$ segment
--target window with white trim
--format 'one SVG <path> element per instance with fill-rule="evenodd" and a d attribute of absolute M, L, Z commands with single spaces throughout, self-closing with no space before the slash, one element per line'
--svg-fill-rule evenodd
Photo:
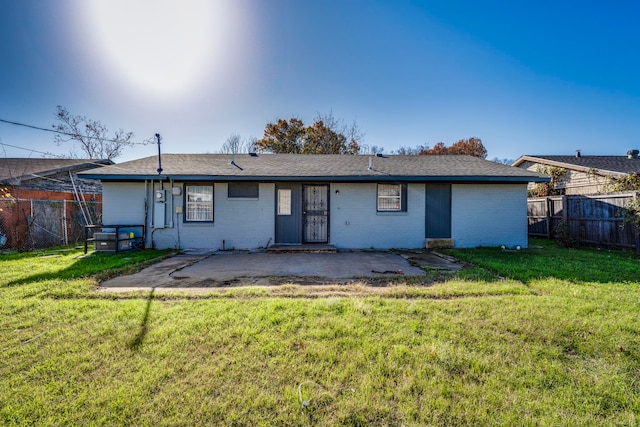
<path fill-rule="evenodd" d="M 186 222 L 213 222 L 213 185 L 200 185 L 185 185 L 185 204 L 186 208 L 185 219 Z"/>
<path fill-rule="evenodd" d="M 406 185 L 400 184 L 377 184 L 377 211 L 382 212 L 406 212 Z"/>

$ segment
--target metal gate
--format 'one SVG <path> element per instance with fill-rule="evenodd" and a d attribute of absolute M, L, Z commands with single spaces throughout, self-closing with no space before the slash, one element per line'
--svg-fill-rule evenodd
<path fill-rule="evenodd" d="M 328 243 L 328 185 L 304 185 L 303 190 L 303 243 Z"/>

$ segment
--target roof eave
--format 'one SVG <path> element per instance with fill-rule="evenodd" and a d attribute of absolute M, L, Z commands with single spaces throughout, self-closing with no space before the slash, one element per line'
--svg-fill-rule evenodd
<path fill-rule="evenodd" d="M 166 181 L 213 181 L 218 182 L 247 181 L 276 182 L 401 182 L 443 182 L 466 183 L 514 183 L 549 182 L 551 177 L 539 176 L 483 176 L 479 175 L 461 176 L 419 176 L 385 175 L 366 176 L 362 175 L 327 176 L 259 176 L 203 175 L 116 175 L 92 174 L 82 174 L 82 178 L 98 179 L 104 182 L 147 181 L 159 180 Z"/>
<path fill-rule="evenodd" d="M 526 161 L 546 164 L 551 166 L 555 166 L 567 169 L 571 169 L 582 172 L 591 174 L 595 174 L 603 176 L 623 177 L 628 175 L 628 173 L 607 170 L 603 169 L 591 168 L 570 163 L 556 161 L 538 157 L 525 155 L 516 160 L 511 166 L 517 167 Z"/>

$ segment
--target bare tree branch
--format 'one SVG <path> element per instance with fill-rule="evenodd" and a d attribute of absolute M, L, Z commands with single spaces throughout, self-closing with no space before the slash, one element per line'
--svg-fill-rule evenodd
<path fill-rule="evenodd" d="M 255 151 L 256 139 L 255 137 L 251 137 L 243 140 L 239 134 L 233 133 L 227 138 L 225 142 L 222 146 L 219 151 L 220 154 L 226 154 L 249 153 Z"/>
<path fill-rule="evenodd" d="M 66 135 L 58 134 L 54 135 L 54 142 L 59 146 L 70 141 L 75 144 L 70 150 L 70 156 L 74 158 L 79 157 L 75 149 L 77 146 L 87 158 L 94 159 L 113 159 L 121 156 L 124 148 L 133 145 L 132 139 L 134 136 L 134 132 L 129 132 L 119 129 L 110 137 L 108 137 L 109 129 L 99 121 L 93 120 L 81 115 L 73 115 L 64 107 L 57 105 L 56 118 L 59 121 L 51 126 L 55 131 L 64 133 Z"/>

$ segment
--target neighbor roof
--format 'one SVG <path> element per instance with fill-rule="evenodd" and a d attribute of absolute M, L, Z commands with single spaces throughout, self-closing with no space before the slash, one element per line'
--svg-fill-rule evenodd
<path fill-rule="evenodd" d="M 629 158 L 626 156 L 593 156 L 581 155 L 580 157 L 568 155 L 523 155 L 512 164 L 517 167 L 526 161 L 548 164 L 549 165 L 605 175 L 616 176 L 621 176 L 634 173 L 640 173 L 640 158 Z"/>
<path fill-rule="evenodd" d="M 114 163 L 110 160 L 74 159 L 25 158 L 0 158 L 0 183 L 5 184 L 11 184 L 15 185 L 26 180 L 41 178 L 56 174 L 61 172 L 87 170 L 99 165 L 113 165 Z"/>
<path fill-rule="evenodd" d="M 506 182 L 544 182 L 550 179 L 545 175 L 469 156 L 447 155 L 418 156 L 330 155 L 270 154 L 251 155 L 245 154 L 232 156 L 228 154 L 163 154 L 162 159 L 162 173 L 158 174 L 158 156 L 153 156 L 85 172 L 80 176 L 108 181 L 133 181 L 163 179 L 180 180 L 243 181 L 299 181 L 368 182 L 401 180 L 405 181 Z"/>

